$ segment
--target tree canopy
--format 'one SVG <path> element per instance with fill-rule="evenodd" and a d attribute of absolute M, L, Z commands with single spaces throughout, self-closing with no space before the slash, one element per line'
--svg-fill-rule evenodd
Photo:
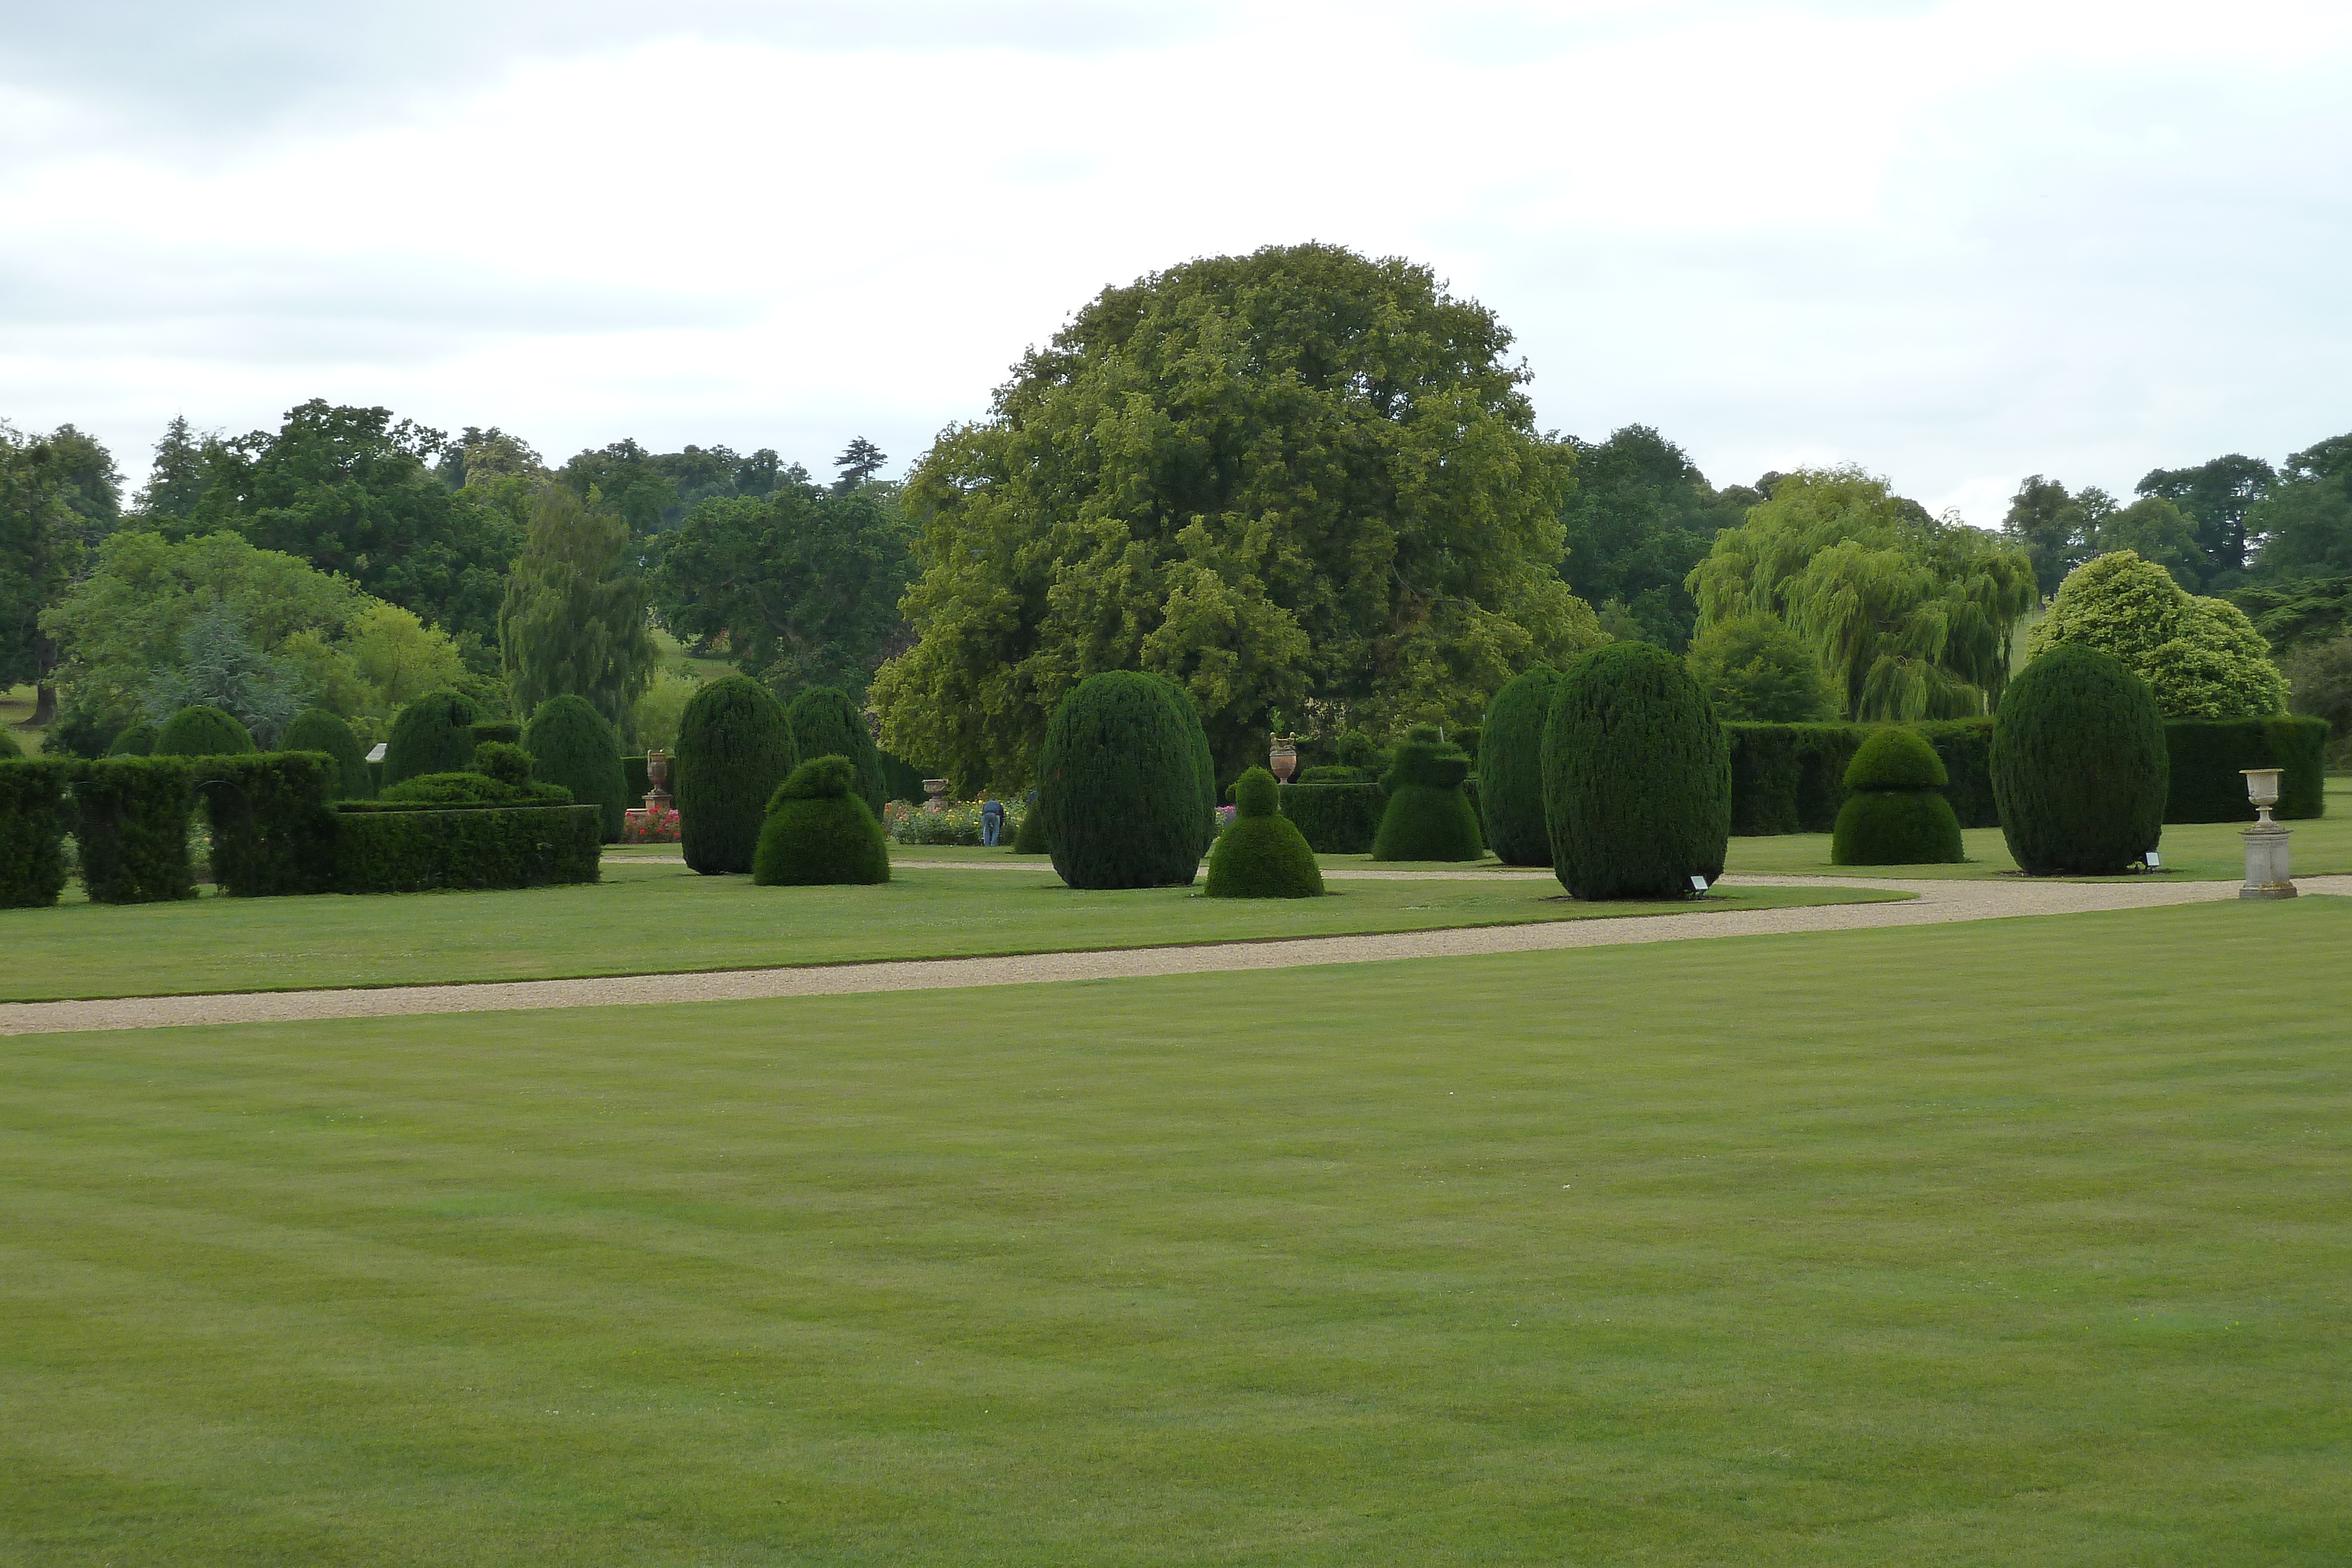
<path fill-rule="evenodd" d="M 2248 528 L 2247 514 L 2269 492 L 2277 476 L 2267 461 L 2233 453 L 2192 467 L 2152 470 L 2135 486 L 2139 496 L 2161 497 L 2174 503 L 2194 525 L 2197 543 L 2206 559 L 2205 580 L 2244 570 L 2254 538 Z"/>
<path fill-rule="evenodd" d="M 1917 503 L 1891 494 L 1885 482 L 1853 468 L 1801 471 L 1777 478 L 1769 499 L 1749 511 L 1743 524 L 1720 535 L 1687 580 L 1700 609 L 1701 633 L 1744 615 L 1776 617 L 1806 642 L 1819 659 L 1845 716 L 1862 721 L 1975 716 L 2000 699 L 2017 622 L 2038 601 L 2033 566 L 2025 554 L 1977 529 L 1930 517 Z"/>
<path fill-rule="evenodd" d="M 102 445 L 68 423 L 42 437 L 27 437 L 0 421 L 0 685 L 30 682 L 37 687 L 35 723 L 47 723 L 54 710 L 53 673 L 61 654 L 39 623 L 42 612 L 55 605 L 84 571 L 89 553 L 120 522 L 121 481 L 111 456 Z"/>
<path fill-rule="evenodd" d="M 2165 570 L 2126 550 L 2096 557 L 2072 573 L 2029 638 L 2029 653 L 2037 657 L 2051 647 L 2075 643 L 2115 655 L 2153 687 L 2159 707 L 2168 717 L 2223 719 L 2267 716 L 2285 711 L 2288 685 L 2245 612 L 2223 600 L 2194 597 L 2180 589 Z"/>
<path fill-rule="evenodd" d="M 745 456 L 722 444 L 706 448 L 689 444 L 678 453 L 654 454 L 631 438 L 577 454 L 564 465 L 560 476 L 583 501 L 591 497 L 623 518 L 634 538 L 642 540 L 677 526 L 698 506 L 707 499 L 759 498 L 775 488 L 783 472 L 777 452 L 764 448 Z"/>
<path fill-rule="evenodd" d="M 647 623 L 645 581 L 637 568 L 625 526 L 616 515 L 591 510 L 568 488 L 550 484 L 540 490 L 531 517 L 528 542 L 509 578 L 498 622 L 502 664 L 520 711 L 529 713 L 553 697 L 574 695 L 586 700 L 608 721 L 617 726 L 646 685 L 657 657 Z"/>
<path fill-rule="evenodd" d="M 1102 293 L 1014 368 L 986 422 L 949 430 L 918 464 L 906 485 L 924 571 L 903 602 L 918 643 L 882 666 L 871 689 L 891 747 L 971 780 L 1010 785 L 1034 776 L 1049 714 L 1088 674 L 1135 668 L 1170 675 L 1190 693 L 1227 765 L 1273 723 L 1475 723 L 1489 694 L 1532 664 L 1562 659 L 1601 640 L 1591 610 L 1559 580 L 1560 507 L 1574 454 L 1535 433 L 1523 368 L 1504 359 L 1512 337 L 1484 306 L 1447 295 L 1426 267 L 1316 244 L 1194 261 Z"/>
<path fill-rule="evenodd" d="M 1603 626 L 1622 636 L 1631 633 L 1678 652 L 1687 646 L 1698 612 L 1685 580 L 1720 532 L 1741 522 L 1747 508 L 1765 499 L 1760 491 L 1737 486 L 1718 493 L 1680 447 L 1648 426 L 1627 425 L 1596 444 L 1570 439 L 1576 455 L 1575 483 L 1560 507 L 1566 549 L 1560 573 L 1575 594 L 1599 607 Z"/>

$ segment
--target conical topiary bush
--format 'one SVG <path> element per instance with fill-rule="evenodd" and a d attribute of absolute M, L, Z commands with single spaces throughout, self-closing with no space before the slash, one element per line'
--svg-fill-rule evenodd
<path fill-rule="evenodd" d="M 478 704 L 462 692 L 446 689 L 421 695 L 400 711 L 388 736 L 383 781 L 387 788 L 413 777 L 469 770 L 474 748 L 478 742 L 473 727 L 484 717 Z"/>
<path fill-rule="evenodd" d="M 542 701 L 522 731 L 521 747 L 530 757 L 532 779 L 568 788 L 575 803 L 598 807 L 604 842 L 619 841 L 627 807 L 627 780 L 616 729 L 589 700 L 575 695 L 562 695 Z"/>
<path fill-rule="evenodd" d="M 1730 831 L 1730 768 L 1727 741 L 1710 703 L 1678 658 L 1651 644 L 1622 643 L 1604 646 L 1577 660 L 1556 686 L 1542 747 L 1547 821 L 1556 873 L 1571 896 L 1580 899 L 1670 898 L 1689 895 L 1694 874 L 1711 883 L 1721 875 Z"/>
<path fill-rule="evenodd" d="M 1551 865 L 1551 846 L 1545 821 L 1541 763 L 1542 735 L 1559 672 L 1548 666 L 1538 666 L 1511 680 L 1495 695 L 1481 727 L 1476 767 L 1486 843 L 1505 864 L 1526 866 Z"/>
<path fill-rule="evenodd" d="M 1108 889 L 1190 884 L 1197 873 L 1203 833 L 1200 775 L 1192 737 L 1178 706 L 1159 676 L 1118 670 L 1089 676 L 1065 697 L 1049 723 L 1042 753 L 1039 810 L 1055 872 L 1074 889 Z"/>
<path fill-rule="evenodd" d="M 1471 763 L 1461 749 L 1441 740 L 1434 727 L 1416 727 L 1395 749 L 1391 768 L 1381 780 L 1389 794 L 1370 852 L 1373 861 L 1475 861 L 1486 852 L 1475 813 L 1463 789 Z"/>
<path fill-rule="evenodd" d="M 689 867 L 705 875 L 751 872 L 767 804 L 798 763 L 795 744 L 782 707 L 761 685 L 747 677 L 733 675 L 701 685 L 680 716 L 674 791 L 684 856 Z"/>
<path fill-rule="evenodd" d="M 850 760 L 856 771 L 855 789 L 877 820 L 887 798 L 880 753 L 874 742 L 862 710 L 844 693 L 832 687 L 810 687 L 797 694 L 785 708 L 798 754 L 803 759 L 838 755 Z"/>
<path fill-rule="evenodd" d="M 1278 785 L 1271 772 L 1255 766 L 1243 773 L 1235 787 L 1236 815 L 1211 848 L 1205 894 L 1212 897 L 1262 898 L 1300 898 L 1319 895 L 1326 892 L 1317 859 L 1298 828 L 1278 812 Z"/>
<path fill-rule="evenodd" d="M 772 798 L 757 845 L 751 879 L 759 885 L 879 884 L 891 880 L 887 846 L 879 822 L 857 791 L 856 768 L 846 757 L 828 756 L 801 763 Z"/>
<path fill-rule="evenodd" d="M 2128 869 L 2159 842 L 2168 782 L 2168 757 L 2162 718 L 2152 688 L 2116 656 L 2077 643 L 2060 643 L 2036 657 L 2008 687 L 1995 716 L 1991 764 L 1992 788 L 2004 837 L 2019 866 L 2030 874 L 2112 874 Z"/>
<path fill-rule="evenodd" d="M 1924 737 L 1908 728 L 1891 727 L 1875 730 L 1856 751 L 1844 774 L 1843 784 L 1852 792 L 1833 824 L 1832 861 L 1843 866 L 1958 862 L 1965 859 L 1958 819 L 1941 790 L 1949 782 L 1946 766 Z"/>
<path fill-rule="evenodd" d="M 218 707 L 200 705 L 182 708 L 171 716 L 161 727 L 152 756 L 220 756 L 252 753 L 257 749 L 244 724 Z"/>
<path fill-rule="evenodd" d="M 366 762 L 365 750 L 344 719 L 329 710 L 316 707 L 305 711 L 289 723 L 278 743 L 281 752 L 322 752 L 334 758 L 338 768 L 340 799 L 356 800 L 373 797 L 373 780 Z"/>

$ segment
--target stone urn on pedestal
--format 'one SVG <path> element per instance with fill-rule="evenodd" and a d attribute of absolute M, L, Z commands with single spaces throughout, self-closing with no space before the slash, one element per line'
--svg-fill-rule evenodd
<path fill-rule="evenodd" d="M 1297 760 L 1295 737 L 1276 736 L 1270 737 L 1269 769 L 1280 784 L 1289 784 L 1297 769 Z"/>
<path fill-rule="evenodd" d="M 2279 799 L 2282 769 L 2247 769 L 2242 771 L 2248 780 L 2249 799 L 2257 810 L 2257 822 L 2242 831 L 2246 866 L 2245 880 L 2239 895 L 2242 899 L 2257 900 L 2294 898 L 2299 894 L 2291 880 L 2289 849 L 2290 831 L 2275 823 L 2271 814 Z"/>
<path fill-rule="evenodd" d="M 946 796 L 950 787 L 950 781 L 943 779 L 923 779 L 923 786 L 927 798 L 924 808 L 925 811 L 936 814 L 944 812 L 946 809 Z"/>
<path fill-rule="evenodd" d="M 672 797 L 667 788 L 670 778 L 670 756 L 662 750 L 649 750 L 646 756 L 649 790 L 645 799 L 645 807 L 649 811 L 659 811 L 670 808 Z"/>

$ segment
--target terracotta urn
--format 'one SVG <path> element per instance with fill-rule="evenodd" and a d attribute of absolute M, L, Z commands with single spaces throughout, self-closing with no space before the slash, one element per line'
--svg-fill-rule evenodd
<path fill-rule="evenodd" d="M 1269 769 L 1280 783 L 1288 784 L 1298 768 L 1295 737 L 1275 737 L 1270 739 Z"/>

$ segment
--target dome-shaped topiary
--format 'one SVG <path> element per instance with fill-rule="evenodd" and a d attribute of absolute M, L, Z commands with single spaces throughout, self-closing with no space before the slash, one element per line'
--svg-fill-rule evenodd
<path fill-rule="evenodd" d="M 148 721 L 142 721 L 125 729 L 114 739 L 105 754 L 109 757 L 148 756 L 153 753 L 160 732 L 157 726 Z M 290 747 L 287 749 L 309 749 Z"/>
<path fill-rule="evenodd" d="M 782 706 L 758 683 L 740 674 L 702 684 L 681 715 L 673 787 L 685 858 L 690 868 L 704 875 L 751 872 L 769 800 L 798 763 L 797 750 Z"/>
<path fill-rule="evenodd" d="M 1381 780 L 1389 795 L 1370 851 L 1373 861 L 1475 861 L 1486 852 L 1475 813 L 1462 787 L 1470 768 L 1469 758 L 1457 747 L 1439 739 L 1436 729 L 1418 726 L 1394 751 L 1391 770 Z"/>
<path fill-rule="evenodd" d="M 375 792 L 366 760 L 365 750 L 344 720 L 328 709 L 313 707 L 299 715 L 287 727 L 278 745 L 282 752 L 322 752 L 334 759 L 338 768 L 338 799 L 364 800 Z"/>
<path fill-rule="evenodd" d="M 1541 767 L 1541 738 L 1559 673 L 1549 666 L 1538 666 L 1511 680 L 1498 692 L 1488 708 L 1481 727 L 1477 768 L 1486 843 L 1507 865 L 1549 866 L 1551 852 L 1545 821 Z"/>
<path fill-rule="evenodd" d="M 477 741 L 472 727 L 484 717 L 478 704 L 465 694 L 449 688 L 423 694 L 402 709 L 391 727 L 383 767 L 383 781 L 388 788 L 413 777 L 468 770 Z"/>
<path fill-rule="evenodd" d="M 1039 810 L 1055 872 L 1073 888 L 1107 889 L 1190 884 L 1196 876 L 1203 838 L 1200 774 L 1192 737 L 1164 680 L 1137 672 L 1115 671 L 1090 676 L 1065 696 L 1049 723 L 1042 750 Z"/>
<path fill-rule="evenodd" d="M 795 695 L 785 710 L 800 758 L 843 757 L 852 762 L 856 774 L 854 788 L 877 820 L 887 798 L 880 753 L 874 742 L 863 711 L 845 694 L 832 687 L 810 687 Z"/>
<path fill-rule="evenodd" d="M 1547 821 L 1556 873 L 1572 897 L 1594 900 L 1687 896 L 1694 874 L 1712 882 L 1721 874 L 1730 832 L 1730 769 L 1727 740 L 1708 699 L 1676 657 L 1653 645 L 1621 642 L 1583 655 L 1565 672 L 1554 693 L 1542 747 Z"/>
<path fill-rule="evenodd" d="M 1235 786 L 1236 815 L 1212 847 L 1204 892 L 1210 897 L 1298 898 L 1321 895 L 1325 891 L 1318 861 L 1297 827 L 1278 812 L 1278 785 L 1270 771 L 1255 766 L 1244 772 Z"/>
<path fill-rule="evenodd" d="M 530 757 L 533 778 L 567 787 L 576 803 L 599 807 L 604 840 L 609 843 L 619 840 L 628 805 L 627 780 L 617 732 L 591 702 L 578 695 L 562 695 L 542 701 L 522 731 L 522 747 Z"/>
<path fill-rule="evenodd" d="M 183 708 L 171 716 L 161 727 L 152 755 L 188 756 L 219 756 L 253 753 L 257 749 L 246 727 L 232 716 L 217 707 L 199 705 Z"/>
<path fill-rule="evenodd" d="M 1014 835 L 1012 852 L 1017 854 L 1048 854 L 1050 847 L 1045 833 L 1045 820 L 1039 806 L 1039 793 L 1034 789 L 1029 791 L 1024 804 L 1024 811 Z"/>
<path fill-rule="evenodd" d="M 891 880 L 887 846 L 879 822 L 859 793 L 856 766 L 847 758 L 829 755 L 801 763 L 774 793 L 758 840 L 751 879 L 759 885 L 878 884 Z"/>
<path fill-rule="evenodd" d="M 2031 874 L 2111 874 L 2127 869 L 2158 843 L 2168 783 L 2168 758 L 2162 720 L 2152 688 L 2116 656 L 2076 643 L 2062 643 L 2037 656 L 2008 687 L 1995 717 L 1991 766 L 1993 792 L 2005 840 L 2019 866 Z"/>
<path fill-rule="evenodd" d="M 493 779 L 512 789 L 520 789 L 530 782 L 533 775 L 533 758 L 520 746 L 502 741 L 487 741 L 477 744 L 470 770 Z"/>
<path fill-rule="evenodd" d="M 1875 729 L 1856 751 L 1844 774 L 1844 785 L 1854 792 L 1842 807 L 1833 828 L 1832 862 L 1847 866 L 1959 862 L 1965 858 L 1958 817 L 1940 790 L 1949 780 L 1945 765 L 1923 737 L 1906 727 L 1888 727 Z"/>

